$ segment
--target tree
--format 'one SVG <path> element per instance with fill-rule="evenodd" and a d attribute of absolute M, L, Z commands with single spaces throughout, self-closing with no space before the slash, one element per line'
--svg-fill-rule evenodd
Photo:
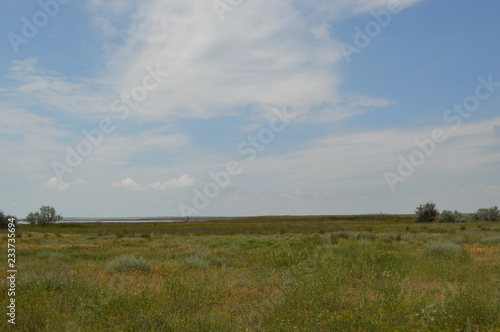
<path fill-rule="evenodd" d="M 421 223 L 427 223 L 435 221 L 439 215 L 439 212 L 436 208 L 436 204 L 434 203 L 428 202 L 428 203 L 421 205 L 417 207 L 415 212 L 418 218 L 414 221 L 416 222 Z"/>
<path fill-rule="evenodd" d="M 0 228 L 8 228 L 9 220 L 9 219 L 13 218 L 15 219 L 14 224 L 17 224 L 17 218 L 14 217 L 9 215 L 5 215 L 3 211 L 0 210 Z"/>
<path fill-rule="evenodd" d="M 30 213 L 26 216 L 25 221 L 31 224 L 37 224 L 38 222 L 39 217 L 39 213 L 37 212 L 35 213 Z"/>
<path fill-rule="evenodd" d="M 57 222 L 63 219 L 62 215 L 56 213 L 56 211 L 54 207 L 48 206 L 42 206 L 38 212 L 33 213 L 29 213 L 26 218 L 27 219 L 25 220 L 31 224 L 38 224 L 44 226 L 48 225 L 49 224 Z"/>
<path fill-rule="evenodd" d="M 477 211 L 474 215 L 474 219 L 482 221 L 499 221 L 500 219 L 500 212 L 497 206 L 494 206 L 490 208 L 482 208 Z"/>

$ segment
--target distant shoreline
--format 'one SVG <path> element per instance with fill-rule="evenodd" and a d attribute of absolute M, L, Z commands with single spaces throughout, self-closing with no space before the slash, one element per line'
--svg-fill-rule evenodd
<path fill-rule="evenodd" d="M 108 223 L 115 223 L 150 222 L 186 222 L 185 218 L 179 217 L 98 217 L 94 218 L 74 217 L 67 217 L 56 223 L 58 224 L 65 223 L 101 223 L 99 222 Z M 224 219 L 235 219 L 235 217 L 190 217 L 189 221 L 199 222 L 212 220 L 215 219 L 219 220 Z M 18 219 L 18 222 L 24 223 L 28 224 L 24 218 L 22 219 Z"/>
<path fill-rule="evenodd" d="M 406 217 L 414 215 L 402 214 L 363 214 L 359 215 L 279 215 L 257 216 L 229 216 L 219 217 L 215 216 L 193 217 L 189 217 L 189 222 L 207 222 L 217 220 L 217 221 L 246 220 L 268 218 L 275 220 L 292 218 L 295 219 L 305 219 L 303 220 L 325 217 L 340 220 L 344 218 L 351 219 L 362 219 L 366 217 L 379 217 L 383 216 L 400 217 Z M 66 217 L 55 224 L 74 223 L 157 223 L 155 222 L 164 223 L 184 223 L 187 221 L 182 217 L 163 217 L 160 216 L 156 217 L 97 217 L 93 218 L 77 217 Z M 24 218 L 17 220 L 22 224 L 28 224 Z"/>

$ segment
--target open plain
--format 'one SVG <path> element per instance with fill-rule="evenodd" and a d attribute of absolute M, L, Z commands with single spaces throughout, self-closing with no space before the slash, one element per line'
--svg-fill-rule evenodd
<path fill-rule="evenodd" d="M 415 224 L 411 215 L 361 215 L 363 216 L 258 217 L 193 220 L 189 222 L 79 223 L 63 223 L 46 226 L 19 225 L 17 231 L 17 318 L 15 328 L 20 331 L 410 331 L 498 331 L 500 327 L 500 224 L 490 222 L 475 222 L 460 224 Z M 8 289 L 6 269 L 2 269 L 0 293 L 6 294 Z M 0 329 L 7 331 L 11 326 L 3 318 Z M 7 234 L 2 230 L 2 243 L 6 244 Z M 3 310 L 9 303 L 2 299 Z"/>

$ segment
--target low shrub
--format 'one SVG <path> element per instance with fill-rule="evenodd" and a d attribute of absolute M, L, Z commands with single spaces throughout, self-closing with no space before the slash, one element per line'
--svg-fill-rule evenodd
<path fill-rule="evenodd" d="M 443 242 L 432 242 L 427 245 L 424 249 L 424 253 L 428 256 L 432 257 L 451 258 L 468 258 L 469 254 L 467 250 L 461 246 L 455 243 L 448 241 Z"/>
<path fill-rule="evenodd" d="M 474 219 L 481 221 L 499 221 L 500 219 L 500 211 L 497 206 L 494 206 L 490 208 L 483 208 L 478 210 L 474 215 Z"/>
<path fill-rule="evenodd" d="M 150 265 L 143 257 L 137 258 L 132 254 L 126 254 L 118 257 L 108 263 L 106 267 L 108 272 L 113 272 L 113 273 L 117 272 L 140 271 L 150 271 Z"/>
<path fill-rule="evenodd" d="M 211 266 L 222 267 L 226 266 L 226 261 L 221 257 L 219 257 L 211 252 L 211 251 L 206 249 L 202 247 L 197 247 L 186 251 L 182 254 L 185 266 L 192 268 L 206 269 Z"/>
<path fill-rule="evenodd" d="M 470 222 L 469 218 L 465 215 L 455 210 L 454 212 L 448 210 L 444 210 L 439 217 L 438 221 L 444 223 L 455 223 Z"/>
<path fill-rule="evenodd" d="M 364 231 L 366 232 L 360 232 L 356 235 L 356 239 L 361 240 L 374 240 L 376 237 L 376 235 L 372 233 L 368 232 Z"/>
<path fill-rule="evenodd" d="M 352 237 L 352 233 L 350 232 L 341 231 L 339 232 L 333 233 L 335 234 L 337 238 L 348 239 Z"/>
<path fill-rule="evenodd" d="M 466 237 L 462 236 L 452 236 L 448 241 L 458 244 L 468 243 L 468 239 Z"/>
<path fill-rule="evenodd" d="M 490 237 L 486 237 L 481 240 L 482 243 L 489 244 L 500 244 L 500 236 L 492 236 Z"/>
<path fill-rule="evenodd" d="M 194 256 L 190 256 L 185 259 L 185 264 L 190 267 L 195 268 L 206 269 L 209 267 L 210 263 L 206 258 L 198 255 L 192 255 Z"/>

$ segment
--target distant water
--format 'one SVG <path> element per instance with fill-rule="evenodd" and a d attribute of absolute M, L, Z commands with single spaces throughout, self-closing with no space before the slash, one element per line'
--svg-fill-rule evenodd
<path fill-rule="evenodd" d="M 154 218 L 66 218 L 59 222 L 62 223 L 101 223 L 99 222 L 106 223 L 138 223 L 145 222 L 143 223 L 152 222 L 179 222 L 183 221 L 178 219 Z"/>

